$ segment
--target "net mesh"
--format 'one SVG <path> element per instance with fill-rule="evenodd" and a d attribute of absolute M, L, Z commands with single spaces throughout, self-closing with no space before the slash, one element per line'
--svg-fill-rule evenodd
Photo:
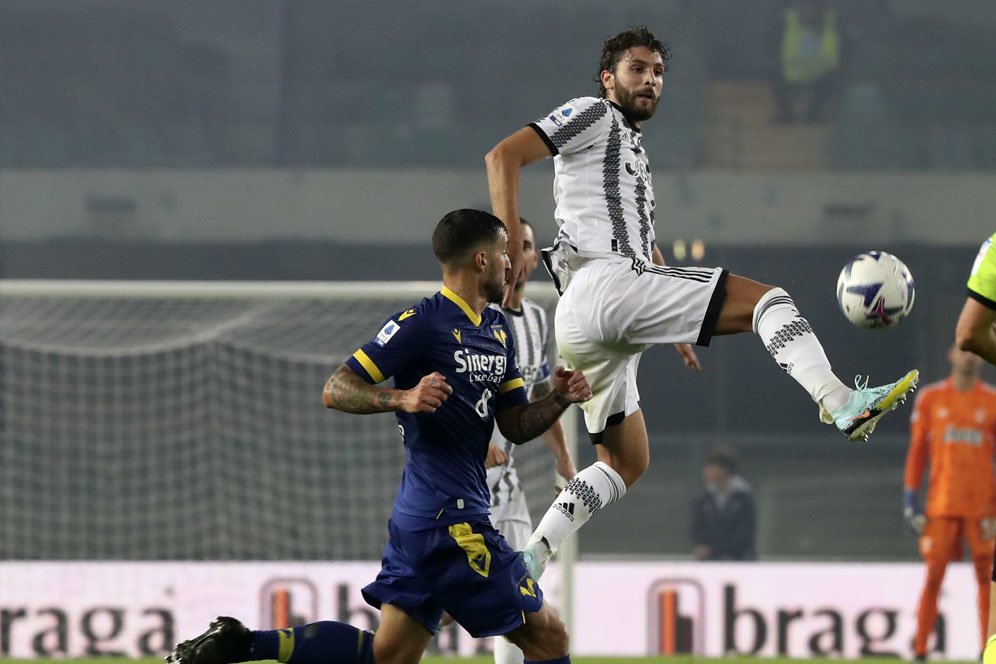
<path fill-rule="evenodd" d="M 386 524 L 405 455 L 393 415 L 356 416 L 325 409 L 320 388 L 337 364 L 375 334 L 387 317 L 432 293 L 431 287 L 416 296 L 402 285 L 388 286 L 374 297 L 317 297 L 289 292 L 282 296 L 140 297 L 102 296 L 99 287 L 86 296 L 4 294 L 0 309 L 0 559 L 337 559 L 379 559 L 386 537 Z M 516 459 L 527 495 L 534 495 L 534 512 L 548 506 L 553 464 L 543 443 L 520 447 Z"/>

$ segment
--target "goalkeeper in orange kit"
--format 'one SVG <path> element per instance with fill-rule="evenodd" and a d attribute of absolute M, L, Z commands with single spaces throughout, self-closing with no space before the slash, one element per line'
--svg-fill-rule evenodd
<path fill-rule="evenodd" d="M 996 483 L 993 473 L 993 459 L 996 446 L 996 388 L 980 381 L 981 358 L 952 346 L 948 355 L 952 368 L 950 378 L 924 387 L 915 403 L 911 421 L 911 441 L 906 460 L 904 490 L 904 513 L 909 524 L 920 536 L 920 553 L 926 563 L 926 580 L 917 611 L 917 627 L 913 644 L 914 658 L 919 661 L 925 659 L 928 638 L 936 622 L 938 596 L 948 562 L 961 559 L 963 542 L 967 543 L 977 578 L 981 645 L 985 639 L 989 608 L 989 587 L 996 523 Z M 925 513 L 919 507 L 917 496 L 924 470 L 929 462 L 930 474 Z"/>

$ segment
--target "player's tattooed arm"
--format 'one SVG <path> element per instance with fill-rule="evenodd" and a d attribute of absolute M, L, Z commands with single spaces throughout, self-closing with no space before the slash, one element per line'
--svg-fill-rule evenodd
<path fill-rule="evenodd" d="M 452 391 L 444 376 L 436 372 L 426 376 L 413 388 L 406 390 L 382 388 L 369 384 L 346 365 L 341 365 L 326 382 L 323 392 L 323 400 L 326 407 L 355 414 L 366 414 L 402 410 L 406 412 L 434 412 L 446 399 Z"/>
<path fill-rule="evenodd" d="M 538 400 L 501 411 L 495 415 L 500 431 L 507 439 L 516 444 L 520 444 L 538 437 L 550 428 L 571 403 L 583 402 L 591 398 L 591 390 L 584 375 L 579 371 L 570 371 L 558 366 L 554 372 L 553 389 L 546 396 Z"/>
<path fill-rule="evenodd" d="M 357 414 L 364 414 L 393 411 L 397 409 L 398 401 L 397 390 L 381 388 L 371 385 L 345 365 L 341 365 L 332 375 L 325 384 L 323 392 L 323 400 L 326 407 L 345 412 Z"/>

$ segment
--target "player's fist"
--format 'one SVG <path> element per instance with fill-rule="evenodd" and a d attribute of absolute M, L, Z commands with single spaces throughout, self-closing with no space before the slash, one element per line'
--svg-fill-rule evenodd
<path fill-rule="evenodd" d="M 411 413 L 434 413 L 446 400 L 453 390 L 448 384 L 445 377 L 438 372 L 434 372 L 421 379 L 417 385 L 410 389 L 404 391 L 401 401 L 401 410 Z"/>
<path fill-rule="evenodd" d="M 492 442 L 489 446 L 485 461 L 485 468 L 489 469 L 495 467 L 505 465 L 508 461 L 508 454 Z"/>
<path fill-rule="evenodd" d="M 676 343 L 674 346 L 686 367 L 700 373 L 702 367 L 695 351 L 691 344 L 683 343 Z"/>
<path fill-rule="evenodd" d="M 557 366 L 554 372 L 553 379 L 554 396 L 560 401 L 568 403 L 577 403 L 589 401 L 593 395 L 586 378 L 580 370 L 569 370 L 562 366 Z"/>

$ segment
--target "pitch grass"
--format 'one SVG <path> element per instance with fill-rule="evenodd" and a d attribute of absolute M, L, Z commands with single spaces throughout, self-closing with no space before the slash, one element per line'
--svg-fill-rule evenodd
<path fill-rule="evenodd" d="M 798 664 L 815 661 L 784 658 L 762 658 L 741 656 L 727 659 L 717 658 L 698 658 L 686 656 L 654 657 L 637 658 L 615 657 L 572 657 L 573 664 L 724 664 L 734 662 L 738 664 Z M 161 659 L 154 658 L 142 659 L 102 658 L 86 658 L 51 660 L 39 659 L 29 660 L 7 659 L 0 658 L 0 664 L 64 664 L 68 662 L 75 664 L 163 664 Z M 493 659 L 489 656 L 469 657 L 465 658 L 455 657 L 427 656 L 421 660 L 421 664 L 493 664 Z M 875 658 L 865 658 L 849 661 L 883 664 L 902 662 L 902 660 Z M 955 660 L 949 660 L 944 664 L 956 664 Z"/>
<path fill-rule="evenodd" d="M 720 664 L 734 661 L 738 664 L 785 664 L 790 663 L 799 664 L 805 660 L 745 657 L 726 659 L 711 659 L 682 656 L 672 657 L 650 657 L 638 658 L 616 657 L 572 657 L 572 664 Z M 0 664 L 164 664 L 161 659 L 84 658 L 52 660 L 42 659 L 28 660 L 0 658 Z M 459 657 L 425 656 L 419 664 L 493 664 L 494 660 L 491 656 Z M 867 660 L 870 662 L 875 661 L 879 664 L 884 664 L 884 660 Z"/>

